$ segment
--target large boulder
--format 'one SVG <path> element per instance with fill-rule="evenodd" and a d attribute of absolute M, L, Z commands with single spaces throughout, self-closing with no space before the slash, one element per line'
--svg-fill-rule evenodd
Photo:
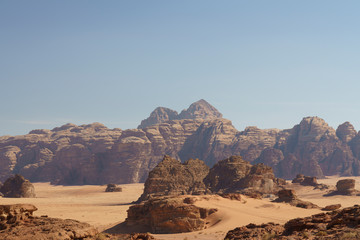
<path fill-rule="evenodd" d="M 355 189 L 355 179 L 341 179 L 343 180 L 339 180 L 336 184 L 336 190 L 333 191 L 325 195 L 326 196 L 339 195 L 347 195 L 351 196 L 355 195 L 360 194 L 360 192 L 359 191 Z"/>
<path fill-rule="evenodd" d="M 150 172 L 145 184 L 144 192 L 141 196 L 138 201 L 146 200 L 152 197 L 167 195 L 201 194 L 205 193 L 206 189 L 203 180 L 209 171 L 209 167 L 205 165 L 203 161 L 196 159 L 190 159 L 183 164 L 179 161 L 166 155 L 160 163 Z"/>
<path fill-rule="evenodd" d="M 116 185 L 117 184 L 108 184 L 106 190 L 105 188 L 105 192 L 122 192 L 122 188 L 121 187 Z"/>
<path fill-rule="evenodd" d="M 4 183 L 0 189 L 0 192 L 5 196 L 3 197 L 16 198 L 32 198 L 36 197 L 35 190 L 34 186 L 33 185 L 30 181 L 26 179 L 22 176 L 18 174 L 14 176 L 7 179 Z"/>
<path fill-rule="evenodd" d="M 145 231 L 149 231 L 152 233 L 177 233 L 201 230 L 207 227 L 207 217 L 217 211 L 216 209 L 208 209 L 195 206 L 195 205 L 186 203 L 182 197 L 175 197 L 167 196 L 165 197 L 153 198 L 136 205 L 131 206 L 128 210 L 128 216 L 125 222 L 126 226 L 130 228 L 134 226 L 141 226 Z"/>

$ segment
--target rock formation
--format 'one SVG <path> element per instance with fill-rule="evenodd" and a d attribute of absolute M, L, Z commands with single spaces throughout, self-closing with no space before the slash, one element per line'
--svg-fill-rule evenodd
<path fill-rule="evenodd" d="M 336 210 L 341 208 L 341 204 L 331 204 L 333 205 L 328 205 L 321 209 L 323 211 L 331 211 Z"/>
<path fill-rule="evenodd" d="M 209 167 L 205 165 L 203 161 L 196 159 L 190 159 L 183 164 L 179 161 L 169 156 L 164 156 L 163 160 L 150 172 L 145 184 L 144 192 L 138 201 L 143 201 L 148 199 L 151 197 L 170 195 L 202 194 L 206 192 L 206 189 L 203 180 L 209 171 Z"/>
<path fill-rule="evenodd" d="M 351 196 L 360 194 L 360 191 L 356 190 L 355 187 L 355 179 L 341 179 L 343 180 L 339 180 L 336 184 L 336 190 L 333 191 L 325 195 L 326 196 L 339 195 L 347 195 Z"/>
<path fill-rule="evenodd" d="M 148 118 L 142 121 L 138 128 L 141 129 L 154 125 L 169 121 L 170 120 L 196 119 L 215 119 L 222 118 L 222 114 L 214 107 L 204 100 L 202 99 L 190 105 L 189 109 L 184 110 L 179 114 L 175 111 L 168 108 L 160 107 L 156 108 L 150 115 Z"/>
<path fill-rule="evenodd" d="M 144 231 L 149 231 L 152 233 L 177 233 L 201 230 L 207 227 L 207 217 L 217 211 L 216 209 L 211 209 L 201 208 L 191 204 L 187 204 L 182 197 L 171 197 L 167 196 L 167 197 L 152 198 L 139 204 L 131 206 L 128 211 L 128 216 L 125 222 L 126 226 L 130 227 L 137 226 L 142 226 Z"/>
<path fill-rule="evenodd" d="M 66 124 L 51 130 L 41 129 L 33 130 L 28 134 L 20 136 L 0 136 L 0 182 L 15 174 L 21 174 L 32 182 L 43 181 L 65 185 L 123 183 L 144 182 L 148 174 L 162 159 L 165 154 L 179 160 L 185 161 L 190 158 L 202 159 L 210 168 L 219 161 L 233 155 L 241 155 L 243 159 L 253 164 L 262 163 L 273 168 L 275 175 L 282 178 L 291 179 L 300 174 L 317 177 L 339 174 L 345 176 L 360 175 L 360 133 L 356 133 L 353 126 L 347 122 L 339 126 L 336 131 L 327 124 L 323 119 L 316 117 L 306 117 L 297 125 L 288 130 L 268 129 L 263 130 L 253 126 L 247 127 L 242 131 L 236 130 L 230 121 L 222 118 L 221 114 L 212 106 L 204 100 L 200 100 L 179 114 L 175 111 L 165 108 L 157 108 L 149 117 L 141 123 L 138 129 L 110 129 L 99 123 L 84 125 Z"/>
<path fill-rule="evenodd" d="M 75 239 L 96 239 L 97 230 L 86 223 L 82 223 L 75 220 L 66 219 L 66 220 L 44 217 L 34 217 L 32 213 L 38 209 L 30 204 L 17 204 L 13 205 L 0 205 L 0 239 L 17 240 L 46 239 L 56 239 L 60 240 Z"/>
<path fill-rule="evenodd" d="M 247 239 L 251 240 L 260 239 L 336 239 L 359 239 L 360 235 L 360 206 L 356 204 L 355 206 L 326 213 L 317 214 L 310 217 L 293 219 L 282 225 L 270 223 L 260 225 L 250 224 L 246 226 L 236 228 L 228 232 L 225 239 L 229 240 L 242 239 Z"/>
<path fill-rule="evenodd" d="M 150 172 L 148 178 L 145 183 L 145 187 L 143 193 L 137 202 L 140 202 L 154 197 L 170 195 L 195 195 L 211 193 L 219 194 L 226 197 L 228 193 L 239 193 L 260 199 L 263 194 L 276 193 L 286 181 L 275 178 L 271 168 L 262 164 L 252 165 L 248 162 L 243 160 L 240 156 L 234 156 L 218 162 L 213 168 L 209 169 L 203 161 L 190 159 L 183 164 L 179 161 L 168 156 L 165 156 L 162 161 Z"/>
<path fill-rule="evenodd" d="M 140 129 L 146 128 L 147 127 L 165 122 L 172 120 L 176 120 L 178 117 L 178 113 L 175 111 L 168 108 L 160 107 L 158 107 L 153 111 L 147 119 L 141 121 L 141 124 L 137 127 Z"/>
<path fill-rule="evenodd" d="M 281 189 L 277 194 L 278 196 L 279 197 L 272 202 L 284 202 L 296 207 L 308 209 L 313 208 L 318 208 L 320 207 L 310 202 L 301 200 L 297 198 L 295 191 L 290 189 Z"/>
<path fill-rule="evenodd" d="M 302 174 L 298 174 L 292 181 L 292 183 L 299 183 L 300 185 L 307 186 L 314 186 L 314 187 L 318 185 L 318 183 L 316 177 L 313 177 L 305 176 Z"/>
<path fill-rule="evenodd" d="M 279 181 L 275 178 L 271 167 L 265 166 L 263 163 L 252 165 L 248 162 L 244 160 L 239 156 L 230 156 L 232 157 L 220 161 L 211 168 L 208 175 L 205 177 L 204 182 L 207 188 L 214 193 L 222 194 L 225 193 L 242 193 L 246 194 L 248 191 L 253 192 L 257 192 L 261 194 L 270 193 L 276 193 L 279 189 Z"/>
<path fill-rule="evenodd" d="M 26 179 L 22 176 L 18 174 L 14 176 L 7 179 L 1 187 L 0 190 L 4 197 L 15 198 L 32 198 L 36 197 L 35 190 L 34 186 Z"/>
<path fill-rule="evenodd" d="M 108 184 L 106 190 L 105 188 L 105 192 L 122 192 L 122 188 L 118 186 L 115 184 Z"/>

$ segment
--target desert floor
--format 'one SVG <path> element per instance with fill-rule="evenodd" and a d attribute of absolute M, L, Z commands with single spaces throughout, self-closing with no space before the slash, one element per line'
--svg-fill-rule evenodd
<path fill-rule="evenodd" d="M 92 224 L 101 231 L 114 226 L 124 221 L 126 217 L 126 212 L 132 201 L 136 201 L 143 191 L 143 184 L 131 184 L 119 185 L 123 188 L 122 192 L 109 193 L 105 192 L 106 186 L 53 186 L 48 183 L 34 183 L 37 198 L 18 199 L 14 198 L 0 198 L 0 204 L 30 203 L 35 205 L 39 209 L 33 214 L 37 216 L 46 215 L 50 217 L 74 219 Z M 287 204 L 277 203 L 273 203 L 267 198 L 260 200 L 246 198 L 241 202 L 222 198 L 214 195 L 215 196 L 197 196 L 198 200 L 195 204 L 202 207 L 217 208 L 218 212 L 212 215 L 212 221 L 218 222 L 210 228 L 204 230 L 190 233 L 174 234 L 155 234 L 156 239 L 189 239 L 223 239 L 227 231 L 250 223 L 259 224 L 269 222 L 284 223 L 290 219 L 298 217 L 303 217 L 322 212 L 317 209 L 304 209 L 293 207 Z M 360 204 L 360 197 L 350 196 L 340 196 L 322 197 L 325 191 L 315 190 L 311 187 L 301 187 L 297 185 L 293 185 L 299 198 L 303 200 L 310 201 L 322 207 L 327 205 L 341 203 L 343 207 L 353 206 L 355 204 Z M 345 179 L 332 176 L 325 179 L 319 179 L 318 182 L 327 184 L 334 187 L 339 179 Z M 356 179 L 356 186 L 360 191 L 360 177 L 345 177 Z"/>

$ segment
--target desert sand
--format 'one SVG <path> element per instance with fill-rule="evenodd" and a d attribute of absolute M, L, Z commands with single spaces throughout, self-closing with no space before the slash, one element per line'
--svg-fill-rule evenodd
<path fill-rule="evenodd" d="M 94 186 L 90 185 L 82 186 L 54 186 L 47 183 L 34 183 L 36 191 L 37 198 L 0 198 L 1 204 L 29 203 L 34 205 L 39 209 L 33 214 L 37 216 L 46 215 L 50 217 L 69 219 L 74 219 L 92 224 L 101 231 L 117 225 L 125 220 L 129 206 L 140 196 L 143 190 L 143 184 L 127 184 L 121 185 L 123 192 L 105 192 L 106 186 Z M 223 239 L 227 231 L 239 226 L 245 225 L 251 223 L 259 224 L 269 222 L 284 223 L 290 219 L 298 217 L 304 217 L 321 212 L 321 210 L 315 209 L 304 209 L 293 207 L 287 204 L 281 203 L 273 203 L 267 198 L 260 200 L 244 197 L 242 201 L 231 200 L 209 195 L 210 196 L 197 196 L 198 201 L 195 204 L 202 207 L 217 208 L 218 212 L 212 215 L 210 221 L 214 222 L 213 226 L 204 230 L 190 233 L 174 234 L 155 234 L 154 236 L 159 239 L 189 239 Z M 341 203 L 343 207 L 353 206 L 360 203 L 360 197 L 352 196 L 340 196 L 322 197 L 325 191 L 317 190 L 313 190 L 313 187 L 306 187 L 295 185 L 293 187 L 296 191 L 299 198 L 303 200 L 310 201 L 322 207 L 327 205 Z M 324 183 L 334 187 L 339 179 L 345 179 L 334 176 L 318 180 L 319 183 Z M 360 186 L 360 177 L 345 177 L 356 179 L 356 184 L 358 190 Z"/>

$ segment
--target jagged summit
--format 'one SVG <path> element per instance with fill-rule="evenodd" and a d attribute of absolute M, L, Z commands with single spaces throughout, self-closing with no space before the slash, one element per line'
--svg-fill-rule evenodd
<path fill-rule="evenodd" d="M 182 111 L 179 115 L 179 119 L 198 119 L 196 118 L 205 119 L 222 118 L 222 114 L 214 107 L 213 106 L 203 99 L 199 100 L 199 101 L 192 103 L 188 109 Z"/>
<path fill-rule="evenodd" d="M 154 110 L 147 119 L 143 120 L 137 128 L 142 129 L 149 126 L 162 123 L 171 120 L 194 119 L 209 119 L 222 118 L 222 114 L 213 106 L 203 99 L 198 101 L 191 104 L 188 109 L 185 109 L 179 114 L 175 111 L 171 109 L 163 107 L 159 107 Z"/>
<path fill-rule="evenodd" d="M 167 121 L 177 119 L 178 115 L 177 111 L 175 111 L 171 109 L 163 107 L 157 107 L 150 115 L 147 119 L 141 121 L 141 124 L 137 127 L 140 129 L 142 129 L 149 126 L 161 123 Z"/>

